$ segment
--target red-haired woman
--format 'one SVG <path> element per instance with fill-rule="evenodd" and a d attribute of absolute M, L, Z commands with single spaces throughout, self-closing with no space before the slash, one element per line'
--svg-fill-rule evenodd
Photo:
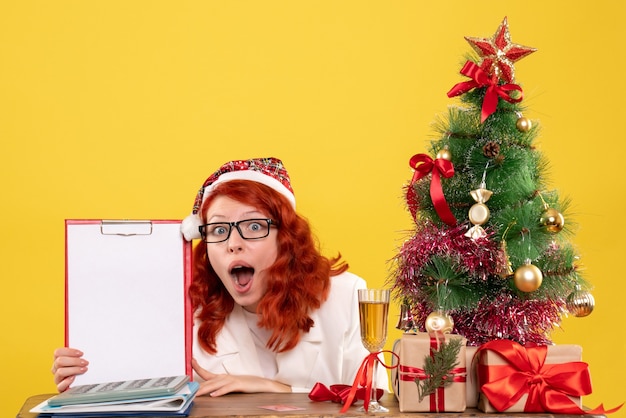
<path fill-rule="evenodd" d="M 308 392 L 318 382 L 326 384 L 352 384 L 362 360 L 369 354 L 360 341 L 357 289 L 366 287 L 364 280 L 348 272 L 348 267 L 337 258 L 329 259 L 321 255 L 308 223 L 295 209 L 295 199 L 288 175 L 280 160 L 273 158 L 229 161 L 207 179 L 197 196 L 192 214 L 183 221 L 182 232 L 187 240 L 202 239 L 194 248 L 194 275 L 189 294 L 196 314 L 192 365 L 197 379 L 201 384 L 198 394 L 222 395 L 232 392 Z M 56 351 L 53 372 L 60 392 L 72 383 L 74 375 L 86 372 L 87 363 L 76 349 L 64 348 Z M 388 389 L 385 368 L 379 368 L 379 386 Z"/>

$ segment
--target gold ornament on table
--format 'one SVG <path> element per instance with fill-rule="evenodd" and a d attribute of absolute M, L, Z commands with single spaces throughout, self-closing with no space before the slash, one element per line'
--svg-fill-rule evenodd
<path fill-rule="evenodd" d="M 531 260 L 527 259 L 524 264 L 516 269 L 513 275 L 515 285 L 520 291 L 528 293 L 535 291 L 541 286 L 543 279 L 543 275 L 540 269 L 532 264 Z"/>
<path fill-rule="evenodd" d="M 582 290 L 580 285 L 576 285 L 575 290 L 567 297 L 566 302 L 566 306 L 568 310 L 573 316 L 578 317 L 583 317 L 587 316 L 592 313 L 595 305 L 595 301 L 593 295 L 586 291 Z"/>
<path fill-rule="evenodd" d="M 516 127 L 518 131 L 526 133 L 527 132 L 532 128 L 532 124 L 531 120 L 523 116 L 520 112 L 516 112 L 518 118 L 516 122 Z"/>
<path fill-rule="evenodd" d="M 433 332 L 452 333 L 454 326 L 454 322 L 451 316 L 442 310 L 438 310 L 433 312 L 428 315 L 425 321 L 425 328 L 427 332 Z"/>

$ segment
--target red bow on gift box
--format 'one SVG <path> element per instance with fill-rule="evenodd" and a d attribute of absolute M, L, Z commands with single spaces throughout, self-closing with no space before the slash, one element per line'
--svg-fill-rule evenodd
<path fill-rule="evenodd" d="M 545 412 L 569 414 L 606 414 L 614 412 L 620 409 L 622 405 L 610 410 L 604 410 L 603 405 L 588 411 L 582 410 L 569 396 L 576 397 L 591 394 L 591 381 L 587 363 L 581 362 L 572 362 L 557 364 L 545 364 L 548 346 L 525 347 L 515 342 L 508 340 L 494 340 L 479 347 L 477 354 L 485 350 L 490 350 L 496 353 L 506 361 L 507 365 L 490 365 L 479 364 L 477 369 L 480 383 L 480 389 L 495 409 L 502 412 L 514 405 L 525 394 L 529 395 L 524 408 L 524 412 Z"/>

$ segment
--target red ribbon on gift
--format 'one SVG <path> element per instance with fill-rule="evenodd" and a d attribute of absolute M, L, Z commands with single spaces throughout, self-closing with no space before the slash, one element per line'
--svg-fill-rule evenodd
<path fill-rule="evenodd" d="M 313 401 L 319 402 L 330 401 L 337 403 L 345 404 L 349 394 L 351 387 L 350 385 L 339 384 L 335 384 L 328 387 L 318 381 L 309 393 L 309 398 Z M 358 388 L 355 397 L 351 402 L 351 404 L 358 400 L 362 400 L 365 399 L 365 388 Z M 376 399 L 379 400 L 385 392 L 381 389 L 377 389 L 376 394 Z"/>
<path fill-rule="evenodd" d="M 405 381 L 415 381 L 416 379 L 423 380 L 428 379 L 430 376 L 426 374 L 425 370 L 421 368 L 402 365 L 399 365 L 399 372 L 400 380 Z M 445 387 L 439 387 L 435 392 L 429 395 L 430 407 L 430 412 L 445 412 Z M 429 333 L 430 341 L 430 356 L 433 356 L 435 351 L 439 350 L 439 348 L 445 341 L 445 336 L 440 332 L 436 332 L 434 333 Z M 452 382 L 466 382 L 466 367 L 458 367 L 450 370 L 453 375 Z"/>
<path fill-rule="evenodd" d="M 369 403 L 371 396 L 372 382 L 372 378 L 374 371 L 374 365 L 378 362 L 386 368 L 391 370 L 398 365 L 390 366 L 387 365 L 378 358 L 379 354 L 386 352 L 398 358 L 397 354 L 386 350 L 369 354 L 363 361 L 357 372 L 354 382 L 344 402 L 344 405 L 340 412 L 345 413 L 353 402 L 354 402 L 359 389 L 363 389 L 365 393 L 363 398 L 365 411 L 368 411 Z"/>
<path fill-rule="evenodd" d="M 495 74 L 491 77 L 480 67 L 472 61 L 467 61 L 460 72 L 460 73 L 472 79 L 469 81 L 458 83 L 447 93 L 449 98 L 460 95 L 478 87 L 487 87 L 483 101 L 481 113 L 481 123 L 485 121 L 489 115 L 495 112 L 499 97 L 510 103 L 517 103 L 521 101 L 523 97 L 521 86 L 510 83 L 502 85 L 498 85 L 498 76 Z M 511 97 L 511 91 L 518 91 L 521 95 L 517 98 Z"/>
<path fill-rule="evenodd" d="M 476 355 L 485 350 L 491 350 L 507 361 L 508 365 L 490 365 L 478 364 L 478 373 L 481 391 L 498 412 L 503 412 L 515 404 L 525 394 L 529 395 L 523 411 L 528 412 L 547 412 L 565 414 L 606 414 L 615 412 L 620 409 L 623 404 L 610 410 L 605 410 L 603 404 L 592 410 L 583 410 L 567 396 L 577 397 L 590 394 L 592 390 L 590 376 L 587 363 L 581 362 L 571 362 L 559 364 L 545 364 L 547 353 L 547 346 L 525 347 L 515 342 L 508 340 L 494 340 L 479 347 Z"/>
<path fill-rule="evenodd" d="M 413 216 L 415 218 L 416 199 L 413 184 L 420 179 L 432 173 L 430 188 L 430 196 L 436 211 L 440 218 L 449 226 L 455 226 L 457 222 L 448 205 L 442 190 L 441 181 L 441 176 L 448 178 L 454 176 L 454 167 L 451 161 L 442 158 L 438 158 L 434 160 L 426 154 L 417 154 L 410 158 L 409 164 L 415 171 L 412 179 L 407 191 L 407 200 Z"/>
<path fill-rule="evenodd" d="M 401 365 L 400 364 L 399 369 L 400 380 L 405 381 L 415 381 L 416 379 L 423 380 L 431 377 L 425 373 L 424 369 Z M 430 412 L 445 412 L 445 395 L 444 388 L 439 387 L 436 392 L 430 395 Z M 466 382 L 466 367 L 459 367 L 451 370 L 452 375 L 452 382 Z"/>

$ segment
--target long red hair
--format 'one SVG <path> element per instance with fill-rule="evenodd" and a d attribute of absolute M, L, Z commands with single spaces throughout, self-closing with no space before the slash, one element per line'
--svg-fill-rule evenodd
<path fill-rule="evenodd" d="M 330 287 L 330 277 L 348 270 L 348 265 L 340 260 L 341 255 L 331 259 L 324 257 L 306 219 L 297 214 L 287 199 L 275 190 L 258 182 L 242 180 L 234 180 L 218 184 L 202 205 L 200 216 L 205 223 L 205 213 L 215 197 L 221 195 L 254 207 L 278 223 L 277 237 L 278 253 L 276 261 L 268 270 L 266 292 L 258 306 L 259 326 L 273 331 L 266 346 L 276 352 L 288 351 L 298 344 L 301 332 L 308 332 L 314 324 L 309 312 L 320 307 L 327 297 Z M 199 323 L 197 334 L 201 346 L 209 353 L 216 354 L 216 337 L 234 306 L 234 301 L 209 263 L 206 253 L 206 244 L 201 240 L 194 248 L 194 273 L 189 292 L 192 305 Z"/>

